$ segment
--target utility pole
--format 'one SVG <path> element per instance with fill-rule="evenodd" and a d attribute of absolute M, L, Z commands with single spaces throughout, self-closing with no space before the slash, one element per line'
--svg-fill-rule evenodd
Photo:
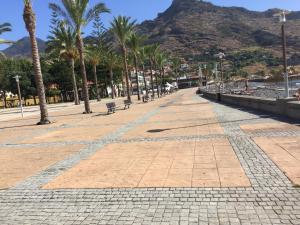
<path fill-rule="evenodd" d="M 224 79 L 223 64 L 223 59 L 225 56 L 226 55 L 222 52 L 221 52 L 217 54 L 216 53 L 216 57 L 218 57 L 220 61 L 220 65 L 221 79 L 222 90 L 224 93 Z"/>
<path fill-rule="evenodd" d="M 20 77 L 21 76 L 17 75 L 13 78 L 15 78 L 17 84 L 18 94 L 18 95 L 20 106 L 22 118 L 24 118 L 24 114 L 23 110 L 22 99 L 20 88 Z"/>
<path fill-rule="evenodd" d="M 201 65 L 199 65 L 198 73 L 199 79 L 199 87 L 203 86 L 203 75 Z"/>
<path fill-rule="evenodd" d="M 288 98 L 289 98 L 289 81 L 287 68 L 287 64 L 286 43 L 285 27 L 286 19 L 286 15 L 285 11 L 282 11 L 282 13 L 280 15 L 281 28 L 282 36 L 282 41 L 283 59 L 284 73 L 285 91 L 285 97 Z"/>

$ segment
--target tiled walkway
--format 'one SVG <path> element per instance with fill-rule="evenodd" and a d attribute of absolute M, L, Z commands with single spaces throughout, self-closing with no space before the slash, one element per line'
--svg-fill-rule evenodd
<path fill-rule="evenodd" d="M 248 112 L 211 102 L 195 95 L 195 89 L 182 91 L 147 104 L 136 104 L 129 110 L 106 116 L 104 104 L 94 104 L 93 109 L 96 113 L 89 115 L 81 115 L 82 106 L 52 113 L 54 123 L 49 126 L 38 127 L 33 125 L 37 118 L 0 122 L 0 188 L 7 188 L 0 191 L 0 225 L 41 224 L 146 224 L 246 224 L 300 224 L 300 190 L 290 180 L 294 177 L 277 160 L 282 153 L 272 149 L 270 153 L 265 144 L 280 146 L 296 158 L 298 157 L 297 145 L 289 140 L 298 140 L 300 136 L 299 127 L 288 123 L 282 123 L 266 115 Z"/>

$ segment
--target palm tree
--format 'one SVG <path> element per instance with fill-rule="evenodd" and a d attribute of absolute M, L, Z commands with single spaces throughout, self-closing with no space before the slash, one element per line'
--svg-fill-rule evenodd
<path fill-rule="evenodd" d="M 63 7 L 61 7 L 57 4 L 53 3 L 49 3 L 49 7 L 59 15 L 63 17 L 65 20 L 76 32 L 77 46 L 79 53 L 80 62 L 82 78 L 83 82 L 83 92 L 85 107 L 85 114 L 93 113 L 90 108 L 89 97 L 88 85 L 85 66 L 84 51 L 84 45 L 82 37 L 82 29 L 86 26 L 92 21 L 96 18 L 96 16 L 102 13 L 109 12 L 104 3 L 99 3 L 92 7 L 93 8 L 88 9 L 89 0 L 61 0 Z"/>
<path fill-rule="evenodd" d="M 138 76 L 138 58 L 140 47 L 144 39 L 144 37 L 140 36 L 135 33 L 132 33 L 129 37 L 128 42 L 128 46 L 130 49 L 132 53 L 134 62 L 135 71 L 136 75 L 136 79 L 137 89 L 138 98 L 139 102 L 141 100 L 140 93 L 140 88 Z"/>
<path fill-rule="evenodd" d="M 127 57 L 127 50 L 126 43 L 129 37 L 133 31 L 136 23 L 135 21 L 131 21 L 130 17 L 119 16 L 114 18 L 113 22 L 111 24 L 112 28 L 111 29 L 117 39 L 118 42 L 123 54 L 124 71 L 125 73 L 127 92 L 127 97 L 130 102 L 131 100 L 129 79 L 129 77 Z"/>
<path fill-rule="evenodd" d="M 24 10 L 23 17 L 26 27 L 27 30 L 29 34 L 31 43 L 32 57 L 35 75 L 35 78 L 39 100 L 40 109 L 41 117 L 40 122 L 37 124 L 40 125 L 49 124 L 50 122 L 48 118 L 48 113 L 45 95 L 45 91 L 41 69 L 39 52 L 36 38 L 35 34 L 36 28 L 36 18 L 35 14 L 32 9 L 31 0 L 24 0 Z"/>
<path fill-rule="evenodd" d="M 159 69 L 161 82 L 161 90 L 163 86 L 163 90 L 165 93 L 165 84 L 164 69 L 166 62 L 167 64 L 167 59 L 166 55 L 160 52 L 157 55 L 157 64 Z"/>
<path fill-rule="evenodd" d="M 177 84 L 178 86 L 178 78 L 179 74 L 178 73 L 180 69 L 181 64 L 181 60 L 178 58 L 176 57 L 172 59 L 172 65 L 175 75 Z"/>
<path fill-rule="evenodd" d="M 71 27 L 67 26 L 63 23 L 60 24 L 60 25 L 52 30 L 50 36 L 48 36 L 47 49 L 50 53 L 51 54 L 58 55 L 63 58 L 67 60 L 69 62 L 71 69 L 71 73 L 74 95 L 75 106 L 80 104 L 78 93 L 77 83 L 76 79 L 74 66 L 75 62 L 75 60 L 78 56 L 78 51 L 76 47 L 76 34 Z"/>
<path fill-rule="evenodd" d="M 154 88 L 153 73 L 153 69 L 156 70 L 156 60 L 157 53 L 159 49 L 159 45 L 158 44 L 154 44 L 152 45 L 146 46 L 146 53 L 148 57 L 150 63 L 151 77 L 152 95 L 153 97 L 154 95 Z M 158 84 L 158 80 L 157 76 L 156 71 L 155 71 L 154 75 L 156 80 L 157 92 L 158 98 L 159 96 Z"/>
<path fill-rule="evenodd" d="M 146 78 L 145 73 L 145 65 L 147 57 L 145 47 L 141 47 L 143 48 L 140 48 L 139 53 L 139 57 L 143 72 L 143 77 L 146 93 L 147 98 L 148 96 L 148 90 Z"/>
<path fill-rule="evenodd" d="M 96 89 L 97 101 L 101 101 L 100 92 L 98 81 L 97 72 L 97 67 L 100 63 L 100 60 L 103 54 L 103 50 L 102 50 L 101 46 L 91 45 L 87 47 L 87 58 L 88 60 L 91 64 L 93 68 L 94 80 Z"/>
<path fill-rule="evenodd" d="M 11 30 L 11 24 L 9 23 L 2 23 L 4 24 L 0 24 L 0 35 L 6 32 L 10 32 Z M 14 42 L 6 40 L 2 39 L 0 39 L 0 44 L 11 44 Z"/>
<path fill-rule="evenodd" d="M 105 59 L 106 64 L 108 68 L 110 76 L 110 83 L 112 91 L 112 99 L 116 98 L 115 97 L 114 87 L 113 76 L 113 71 L 120 63 L 120 59 L 116 53 L 111 50 L 107 52 Z"/>

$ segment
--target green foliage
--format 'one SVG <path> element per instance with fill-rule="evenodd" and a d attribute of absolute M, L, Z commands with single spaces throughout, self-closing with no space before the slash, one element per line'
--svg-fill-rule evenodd
<path fill-rule="evenodd" d="M 134 20 L 132 21 L 130 17 L 120 16 L 114 18 L 112 23 L 111 24 L 111 29 L 115 36 L 118 42 L 121 46 L 121 47 L 125 46 L 126 42 L 134 30 L 136 23 L 136 21 Z"/>
<path fill-rule="evenodd" d="M 36 90 L 34 80 L 33 71 L 33 67 L 32 62 L 26 59 L 6 59 L 0 61 L 0 90 L 4 90 L 8 92 L 17 93 L 17 89 L 16 82 L 14 78 L 14 76 L 18 75 L 21 76 L 20 81 L 21 92 L 22 96 L 26 98 L 33 95 L 36 95 Z"/>
<path fill-rule="evenodd" d="M 232 62 L 232 66 L 235 67 L 240 68 L 258 63 L 263 63 L 267 65 L 268 66 L 278 66 L 280 63 L 280 59 L 274 57 L 272 53 L 269 52 L 262 49 L 256 48 L 258 49 L 243 50 L 231 53 L 226 56 L 226 59 Z"/>

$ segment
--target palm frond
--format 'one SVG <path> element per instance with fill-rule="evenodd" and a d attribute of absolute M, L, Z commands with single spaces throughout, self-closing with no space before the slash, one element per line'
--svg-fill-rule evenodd
<path fill-rule="evenodd" d="M 2 23 L 4 24 L 0 24 L 0 35 L 5 32 L 10 32 L 11 30 L 11 24 L 9 23 Z"/>
<path fill-rule="evenodd" d="M 56 13 L 66 21 L 70 26 L 74 27 L 75 25 L 72 19 L 68 13 L 62 8 L 58 5 L 54 3 L 49 3 L 49 8 Z"/>
<path fill-rule="evenodd" d="M 106 7 L 104 3 L 99 3 L 97 4 L 86 13 L 85 18 L 85 22 L 88 24 L 89 23 L 97 17 L 95 16 L 97 16 L 102 13 L 110 13 L 110 10 Z"/>

